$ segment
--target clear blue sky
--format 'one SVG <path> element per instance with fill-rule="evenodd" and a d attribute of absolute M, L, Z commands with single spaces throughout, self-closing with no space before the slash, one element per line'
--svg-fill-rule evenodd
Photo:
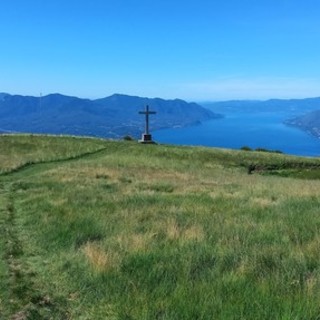
<path fill-rule="evenodd" d="M 243 99 L 294 98 L 320 96 L 320 0 L 314 0 L 20 0 L 2 0 L 0 6 L 0 91 L 13 94 L 36 95 L 56 92 L 90 98 L 104 97 L 116 93 L 153 97 L 180 98 L 191 101 Z"/>

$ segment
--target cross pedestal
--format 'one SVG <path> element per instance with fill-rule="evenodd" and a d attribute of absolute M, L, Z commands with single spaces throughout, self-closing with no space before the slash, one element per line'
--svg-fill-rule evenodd
<path fill-rule="evenodd" d="M 145 133 L 142 134 L 142 139 L 138 142 L 145 144 L 155 144 L 155 143 L 152 139 L 152 137 L 150 133 L 149 132 L 149 115 L 151 114 L 155 114 L 157 113 L 153 111 L 149 111 L 149 106 L 147 105 L 145 109 L 145 111 L 140 111 L 139 114 L 144 114 L 145 116 L 146 125 L 145 126 Z"/>

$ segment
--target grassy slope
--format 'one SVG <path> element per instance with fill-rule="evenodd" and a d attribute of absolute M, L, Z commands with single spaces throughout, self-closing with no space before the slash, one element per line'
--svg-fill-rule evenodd
<path fill-rule="evenodd" d="M 99 150 L 104 147 L 102 140 L 86 138 L 68 137 L 25 135 L 17 135 L 13 136 L 9 135 L 1 135 L 0 144 L 0 174 L 3 173 L 18 169 L 26 165 L 34 163 L 53 161 L 65 159 L 71 159 L 76 157 L 85 153 L 91 153 Z"/>
<path fill-rule="evenodd" d="M 317 167 L 320 162 L 316 159 L 304 159 L 280 155 L 197 148 L 137 145 L 133 143 L 86 140 L 66 138 L 20 137 L 0 137 L 0 152 L 4 170 L 13 169 L 25 162 L 25 143 L 29 143 L 28 162 L 42 162 L 35 165 L 26 166 L 0 177 L 0 232 L 6 236 L 0 239 L 2 258 L 0 265 L 0 318 L 25 317 L 32 319 L 218 319 L 316 319 L 320 317 L 320 244 L 319 193 L 320 181 L 247 174 L 247 166 L 253 163 L 260 168 L 268 167 L 289 170 L 294 175 L 306 166 Z M 52 150 L 48 139 L 54 139 L 54 155 L 40 150 Z M 82 153 L 88 155 L 54 163 L 54 159 L 71 158 Z M 11 157 L 18 159 L 17 164 L 7 167 Z M 101 148 L 105 149 L 91 155 L 87 153 Z M 11 152 L 2 152 L 9 148 Z"/>

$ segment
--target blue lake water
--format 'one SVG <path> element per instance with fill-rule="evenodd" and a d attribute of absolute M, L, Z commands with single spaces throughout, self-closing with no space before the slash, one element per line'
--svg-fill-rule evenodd
<path fill-rule="evenodd" d="M 264 112 L 249 113 L 243 112 L 231 112 L 224 114 L 225 118 L 206 121 L 199 125 L 182 128 L 169 129 L 165 129 L 152 132 L 154 140 L 160 143 L 183 145 L 194 145 L 238 149 L 244 146 L 248 146 L 252 148 L 258 148 L 258 147 L 275 150 L 279 150 L 288 154 L 307 156 L 320 156 L 320 140 L 299 129 L 282 124 L 284 120 L 290 118 L 290 115 L 286 113 Z"/>

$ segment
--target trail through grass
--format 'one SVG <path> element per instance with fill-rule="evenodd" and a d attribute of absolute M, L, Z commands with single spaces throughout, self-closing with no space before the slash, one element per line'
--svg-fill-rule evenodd
<path fill-rule="evenodd" d="M 250 152 L 166 146 L 144 146 L 131 142 L 97 141 L 93 139 L 82 150 L 104 150 L 90 156 L 33 165 L 0 177 L 0 222 L 1 234 L 0 245 L 2 256 L 0 263 L 0 318 L 8 319 L 20 316 L 29 319 L 317 319 L 320 315 L 320 244 L 319 193 L 320 181 L 254 174 L 248 175 L 247 166 L 253 162 L 261 167 L 274 166 L 300 170 L 302 166 L 311 170 L 319 165 L 319 160 Z M 55 155 L 48 156 L 47 160 L 61 159 L 66 155 L 56 142 Z M 31 158 L 43 160 L 40 143 Z M 20 147 L 12 147 L 20 158 L 19 163 L 23 163 L 24 155 Z M 81 148 L 80 140 L 65 139 L 75 148 Z"/>
<path fill-rule="evenodd" d="M 1 135 L 0 140 L 0 173 L 6 173 L 17 170 L 26 166 L 37 163 L 63 160 L 64 159 L 72 159 L 87 154 L 96 152 L 104 148 L 103 140 L 86 138 L 68 137 L 25 135 Z"/>

